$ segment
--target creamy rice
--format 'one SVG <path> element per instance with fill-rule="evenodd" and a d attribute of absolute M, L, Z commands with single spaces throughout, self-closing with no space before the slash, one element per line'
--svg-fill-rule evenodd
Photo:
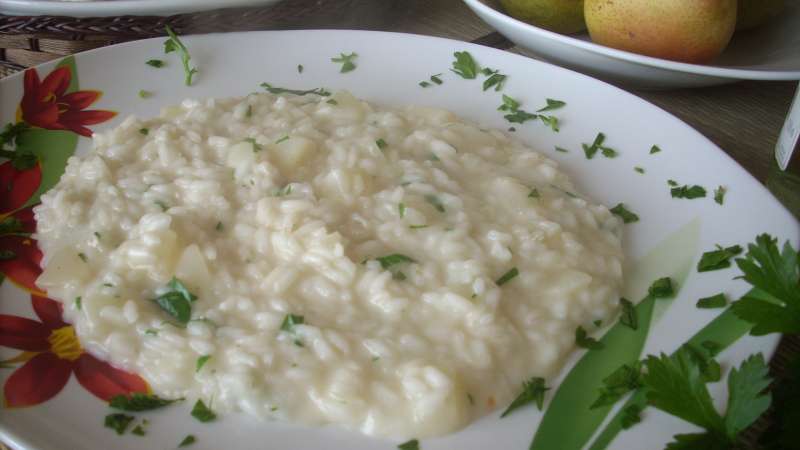
<path fill-rule="evenodd" d="M 313 424 L 331 423 L 379 436 L 420 437 L 451 432 L 513 399 L 530 376 L 552 376 L 574 346 L 574 329 L 614 316 L 623 272 L 619 220 L 605 207 L 582 197 L 554 162 L 498 131 L 480 129 L 443 110 L 415 107 L 396 110 L 377 107 L 341 91 L 331 97 L 259 94 L 229 99 L 187 100 L 149 121 L 131 117 L 116 128 L 94 136 L 94 151 L 70 159 L 64 175 L 35 211 L 45 271 L 37 283 L 65 305 L 65 318 L 74 324 L 83 345 L 92 353 L 143 376 L 163 397 L 202 397 L 218 412 L 242 411 L 256 416 Z M 192 304 L 192 320 L 183 328 L 154 302 L 174 275 L 198 297 Z M 401 254 L 414 260 L 384 269 L 376 258 Z M 303 316 L 304 323 L 280 330 L 288 314 Z M 500 287 L 495 281 L 514 267 L 520 274 Z M 197 359 L 207 354 L 207 363 L 196 372 Z"/>

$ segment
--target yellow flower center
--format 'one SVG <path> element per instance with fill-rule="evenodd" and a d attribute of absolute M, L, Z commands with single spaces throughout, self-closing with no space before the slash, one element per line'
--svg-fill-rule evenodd
<path fill-rule="evenodd" d="M 73 361 L 79 358 L 83 352 L 83 350 L 75 333 L 73 326 L 67 326 L 53 330 L 48 338 L 48 340 L 51 346 L 51 351 L 58 357 L 66 360 Z"/>

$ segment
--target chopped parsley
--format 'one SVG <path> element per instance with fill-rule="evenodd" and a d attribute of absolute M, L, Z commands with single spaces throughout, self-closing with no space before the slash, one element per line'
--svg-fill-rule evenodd
<path fill-rule="evenodd" d="M 211 355 L 204 355 L 199 357 L 198 357 L 196 361 L 196 372 L 199 372 L 202 368 L 208 361 L 211 357 Z"/>
<path fill-rule="evenodd" d="M 356 67 L 354 60 L 358 55 L 354 52 L 349 54 L 341 53 L 339 57 L 330 58 L 332 62 L 333 62 L 342 64 L 340 69 L 340 73 L 346 73 L 354 70 Z"/>
<path fill-rule="evenodd" d="M 262 150 L 263 150 L 263 146 L 257 143 L 257 141 L 253 138 L 245 138 L 243 142 L 247 142 L 251 144 L 254 152 L 258 152 Z"/>
<path fill-rule="evenodd" d="M 502 286 L 502 285 L 507 283 L 513 279 L 513 278 L 517 277 L 519 273 L 518 269 L 515 267 L 508 271 L 504 274 L 498 279 L 495 282 L 497 286 Z"/>
<path fill-rule="evenodd" d="M 489 89 L 493 87 L 496 92 L 498 92 L 502 90 L 506 81 L 509 76 L 500 73 L 496 71 L 489 73 L 487 78 L 482 85 L 483 91 L 487 91 Z"/>
<path fill-rule="evenodd" d="M 382 138 L 380 138 L 375 141 L 376 146 L 381 150 L 385 149 L 388 145 L 384 139 Z"/>
<path fill-rule="evenodd" d="M 651 155 L 654 154 L 658 153 L 662 151 L 660 147 L 657 145 L 653 145 L 650 150 L 649 152 Z"/>
<path fill-rule="evenodd" d="M 140 130 L 139 128 L 139 133 L 145 136 L 147 136 L 149 133 L 149 129 L 147 128 L 141 128 Z"/>
<path fill-rule="evenodd" d="M 280 329 L 281 331 L 286 332 L 293 336 L 295 345 L 302 347 L 304 346 L 301 340 L 297 336 L 297 331 L 295 327 L 298 325 L 304 324 L 304 316 L 300 315 L 291 314 L 287 314 L 281 324 Z"/>
<path fill-rule="evenodd" d="M 151 91 L 143 90 L 139 90 L 138 95 L 139 97 L 143 99 L 147 98 L 152 97 L 153 93 Z"/>
<path fill-rule="evenodd" d="M 142 425 L 140 424 L 138 425 L 137 425 L 132 429 L 131 433 L 138 436 L 146 436 L 146 432 Z"/>
<path fill-rule="evenodd" d="M 502 96 L 502 103 L 498 109 L 500 111 L 514 111 L 518 109 L 522 105 L 518 101 L 511 97 L 504 94 Z"/>
<path fill-rule="evenodd" d="M 194 294 L 190 293 L 184 284 L 174 276 L 168 285 L 169 290 L 154 299 L 160 308 L 177 320 L 180 324 L 185 325 L 191 318 L 191 305 L 197 298 Z"/>
<path fill-rule="evenodd" d="M 563 147 L 555 146 L 555 150 L 559 152 L 568 153 L 569 151 Z"/>
<path fill-rule="evenodd" d="M 270 83 L 263 82 L 259 85 L 270 93 L 275 95 L 284 94 L 290 94 L 297 95 L 301 96 L 309 94 L 313 94 L 321 96 L 329 96 L 332 94 L 324 88 L 317 88 L 306 90 L 297 90 L 291 89 L 272 86 Z"/>
<path fill-rule="evenodd" d="M 645 172 L 645 169 L 639 166 L 635 166 L 634 169 L 637 173 L 642 174 L 646 173 Z"/>
<path fill-rule="evenodd" d="M 464 51 L 454 53 L 455 60 L 452 64 L 453 68 L 450 70 L 465 79 L 475 79 L 478 72 L 478 68 L 477 64 L 468 51 Z"/>
<path fill-rule="evenodd" d="M 613 158 L 619 155 L 618 154 L 617 151 L 609 147 L 604 146 L 603 144 L 606 138 L 605 133 L 599 132 L 595 138 L 591 145 L 587 144 L 581 144 L 587 159 L 593 159 L 599 150 L 605 157 L 609 158 Z"/>
<path fill-rule="evenodd" d="M 714 190 L 714 201 L 720 205 L 723 205 L 724 203 L 725 196 L 727 192 L 727 188 L 724 188 L 726 187 L 720 185 L 719 187 Z"/>
<path fill-rule="evenodd" d="M 406 207 L 404 203 L 402 203 L 402 202 L 398 204 L 398 209 L 399 217 L 402 218 L 405 216 Z"/>
<path fill-rule="evenodd" d="M 674 180 L 670 179 L 668 181 L 667 179 L 667 184 L 672 187 L 675 187 L 679 185 L 679 183 Z"/>
<path fill-rule="evenodd" d="M 501 414 L 501 418 L 505 417 L 515 410 L 531 403 L 535 403 L 538 409 L 542 411 L 544 400 L 544 394 L 551 388 L 546 387 L 544 378 L 538 377 L 534 377 L 523 383 L 523 390 L 512 402 L 505 411 Z"/>
<path fill-rule="evenodd" d="M 610 158 L 614 158 L 618 156 L 618 152 L 615 150 L 611 148 L 607 147 L 601 147 L 601 152 L 605 157 Z"/>
<path fill-rule="evenodd" d="M 204 403 L 202 399 L 198 399 L 192 409 L 190 415 L 199 421 L 204 423 L 212 421 L 216 419 L 216 414 Z"/>
<path fill-rule="evenodd" d="M 650 405 L 702 428 L 705 432 L 673 436 L 675 440 L 666 447 L 673 449 L 684 448 L 722 449 L 739 448 L 738 437 L 740 432 L 749 426 L 769 408 L 771 401 L 771 395 L 765 392 L 771 381 L 768 374 L 768 368 L 761 354 L 752 355 L 737 368 L 733 368 L 728 375 L 728 393 L 727 410 L 723 416 L 717 410 L 706 386 L 707 379 L 698 363 L 689 352 L 680 350 L 674 355 L 649 356 L 646 361 L 647 372 L 643 378 L 644 385 L 648 388 L 647 399 Z"/>
<path fill-rule="evenodd" d="M 154 395 L 139 393 L 133 393 L 129 396 L 121 394 L 113 397 L 109 400 L 109 407 L 129 412 L 138 412 L 151 410 L 161 408 L 173 403 L 178 400 L 164 399 Z"/>
<path fill-rule="evenodd" d="M 544 107 L 536 111 L 538 112 L 542 112 L 549 111 L 561 108 L 566 105 L 566 103 L 562 101 L 561 101 L 548 98 L 546 100 L 547 105 Z"/>
<path fill-rule="evenodd" d="M 622 309 L 619 321 L 622 324 L 634 330 L 638 330 L 638 316 L 637 312 L 633 303 L 628 300 L 624 298 L 620 298 L 620 304 Z"/>
<path fill-rule="evenodd" d="M 691 186 L 685 185 L 683 186 L 679 186 L 671 188 L 671 196 L 674 198 L 693 199 L 706 197 L 706 190 L 702 186 L 696 185 Z"/>
<path fill-rule="evenodd" d="M 252 116 L 252 105 L 248 105 L 245 113 L 245 117 L 247 118 L 251 118 Z"/>
<path fill-rule="evenodd" d="M 431 81 L 436 84 L 439 85 L 443 84 L 443 82 L 441 78 L 440 78 L 442 74 L 441 73 L 439 74 L 431 75 L 430 78 Z"/>
<path fill-rule="evenodd" d="M 776 239 L 766 234 L 757 236 L 755 243 L 748 244 L 748 253 L 735 261 L 743 274 L 742 278 L 751 285 L 769 294 L 777 300 L 774 304 L 747 296 L 732 304 L 733 312 L 740 318 L 754 324 L 751 334 L 758 336 L 776 332 L 791 334 L 800 334 L 800 291 L 798 284 L 800 269 L 800 257 L 787 240 L 781 252 Z"/>
<path fill-rule="evenodd" d="M 724 308 L 727 304 L 727 297 L 722 293 L 720 293 L 709 297 L 701 298 L 697 301 L 696 306 L 698 308 L 709 309 L 720 308 Z"/>
<path fill-rule="evenodd" d="M 216 224 L 215 229 L 216 231 L 220 232 L 224 230 L 224 226 L 222 222 L 220 221 Z"/>
<path fill-rule="evenodd" d="M 338 102 L 334 99 L 329 99 L 325 102 L 332 105 L 338 105 Z"/>
<path fill-rule="evenodd" d="M 404 263 L 415 263 L 415 260 L 407 256 L 400 254 L 392 254 L 382 257 L 375 258 L 380 264 L 383 269 L 386 270 L 396 265 Z"/>
<path fill-rule="evenodd" d="M 508 114 L 504 115 L 504 117 L 508 122 L 513 123 L 517 123 L 522 124 L 530 120 L 534 120 L 540 117 L 536 114 L 529 113 L 521 109 L 517 109 Z"/>
<path fill-rule="evenodd" d="M 599 390 L 599 396 L 589 408 L 593 409 L 614 404 L 618 401 L 626 394 L 639 388 L 642 386 L 642 378 L 641 363 L 637 361 L 631 365 L 625 364 L 616 369 L 615 371 L 602 380 L 603 385 Z"/>
<path fill-rule="evenodd" d="M 432 85 L 428 81 L 423 80 L 418 83 L 420 87 L 426 88 Z"/>
<path fill-rule="evenodd" d="M 698 263 L 697 268 L 698 272 L 705 272 L 719 270 L 731 267 L 731 260 L 736 256 L 742 253 L 743 250 L 741 246 L 736 245 L 725 248 L 718 245 L 716 250 L 703 253 Z"/>
<path fill-rule="evenodd" d="M 179 38 L 169 26 L 165 26 L 165 29 L 169 36 L 169 39 L 164 42 L 164 52 L 169 53 L 175 51 L 179 53 L 184 70 L 186 86 L 190 86 L 192 83 L 193 76 L 198 72 L 196 68 L 190 66 L 191 57 L 188 50 Z"/>
<path fill-rule="evenodd" d="M 275 141 L 275 143 L 276 145 L 286 141 L 290 139 L 291 138 L 287 135 L 285 135 Z"/>
<path fill-rule="evenodd" d="M 155 59 L 151 59 L 144 62 L 148 65 L 155 68 L 162 68 L 165 64 L 163 60 Z"/>
<path fill-rule="evenodd" d="M 648 290 L 648 295 L 656 299 L 661 298 L 666 298 L 671 297 L 675 294 L 671 278 L 665 277 L 657 280 L 652 283 Z"/>
<path fill-rule="evenodd" d="M 81 252 L 82 253 L 78 253 L 78 257 L 85 263 L 88 263 L 88 258 L 85 254 Z"/>
<path fill-rule="evenodd" d="M 624 203 L 620 203 L 610 210 L 611 213 L 621 218 L 625 224 L 637 222 L 639 221 L 639 216 L 625 208 Z"/>
<path fill-rule="evenodd" d="M 536 188 L 532 188 L 529 194 L 528 193 L 528 198 L 540 198 L 540 194 L 538 190 Z"/>
<path fill-rule="evenodd" d="M 298 64 L 300 65 L 297 65 L 297 69 L 298 73 L 302 73 L 304 69 L 304 66 L 302 64 Z"/>
<path fill-rule="evenodd" d="M 105 427 L 113 429 L 119 435 L 123 435 L 130 424 L 136 417 L 119 413 L 109 414 L 110 415 L 105 416 L 104 423 Z"/>
<path fill-rule="evenodd" d="M 183 447 L 191 445 L 195 443 L 196 439 L 194 435 L 189 434 L 179 443 L 178 447 Z"/>
<path fill-rule="evenodd" d="M 399 445 L 396 447 L 400 450 L 420 450 L 420 448 L 419 443 L 417 439 L 413 439 Z"/>
<path fill-rule="evenodd" d="M 559 132 L 559 121 L 557 117 L 553 116 L 538 115 L 538 117 L 543 123 L 549 127 L 555 132 Z M 611 149 L 606 149 L 609 150 Z"/>
<path fill-rule="evenodd" d="M 432 205 L 435 209 L 441 213 L 445 213 L 446 211 L 445 207 L 441 200 L 437 197 L 435 195 L 429 194 L 424 197 L 427 202 Z"/>
<path fill-rule="evenodd" d="M 575 342 L 577 346 L 583 348 L 591 350 L 600 350 L 604 348 L 604 344 L 591 337 L 589 337 L 585 329 L 580 325 L 575 332 Z"/>
<path fill-rule="evenodd" d="M 409 225 L 409 229 L 419 229 L 426 228 L 429 226 L 427 225 Z"/>
<path fill-rule="evenodd" d="M 82 310 L 82 298 L 83 297 L 79 296 L 75 298 L 74 304 L 76 309 L 78 310 Z"/>
<path fill-rule="evenodd" d="M 146 329 L 144 333 L 145 335 L 156 336 L 158 335 L 158 330 L 152 329 Z"/>
<path fill-rule="evenodd" d="M 291 194 L 292 190 L 292 186 L 291 184 L 287 184 L 284 188 L 279 189 L 275 192 L 275 196 L 278 197 L 283 197 Z"/>

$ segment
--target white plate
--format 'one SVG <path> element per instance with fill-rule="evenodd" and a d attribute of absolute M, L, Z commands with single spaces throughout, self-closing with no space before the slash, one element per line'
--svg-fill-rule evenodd
<path fill-rule="evenodd" d="M 153 116 L 163 107 L 189 97 L 241 96 L 258 90 L 261 81 L 284 87 L 346 89 L 366 99 L 388 105 L 421 104 L 448 108 L 487 127 L 506 129 L 509 125 L 497 110 L 501 93 L 481 90 L 481 80 L 464 80 L 449 71 L 454 51 L 468 50 L 478 62 L 510 76 L 503 92 L 520 100 L 531 111 L 550 97 L 568 102 L 566 107 L 554 113 L 561 118 L 561 133 L 554 133 L 537 121 L 517 126 L 516 135 L 561 163 L 583 192 L 611 206 L 622 201 L 642 218 L 638 223 L 626 225 L 624 244 L 629 262 L 637 261 L 670 235 L 673 240 L 655 266 L 631 264 L 629 282 L 641 284 L 627 291 L 641 299 L 643 285 L 659 276 L 689 273 L 675 302 L 665 301 L 651 328 L 644 352 L 672 351 L 720 312 L 694 308 L 695 299 L 724 291 L 733 299 L 748 290 L 733 269 L 701 274 L 692 269 L 700 254 L 717 245 L 745 244 L 764 231 L 797 244 L 800 228 L 794 218 L 751 176 L 711 142 L 674 117 L 628 93 L 575 72 L 491 48 L 432 37 L 360 31 L 285 31 L 193 36 L 184 39 L 200 72 L 193 87 L 185 87 L 178 57 L 170 55 L 168 67 L 156 70 L 143 62 L 162 55 L 162 39 L 153 39 L 104 48 L 77 55 L 76 64 L 81 90 L 99 90 L 105 94 L 91 109 L 119 111 L 113 120 L 89 127 L 96 130 L 116 125 L 128 115 Z M 190 401 L 145 415 L 151 420 L 147 437 L 119 436 L 101 425 L 108 408 L 72 377 L 62 392 L 43 404 L 19 409 L 0 409 L 0 437 L 21 449 L 79 448 L 126 449 L 173 448 L 189 432 L 199 438 L 193 449 L 237 449 L 260 448 L 319 450 L 394 449 L 398 442 L 381 441 L 332 427 L 318 429 L 278 423 L 261 423 L 237 414 L 203 425 L 189 417 Z M 452 435 L 422 441 L 422 449 L 526 449 L 543 414 L 530 407 L 501 420 L 497 412 Z M 685 423 L 648 409 L 643 423 L 620 435 L 610 448 L 662 448 L 673 434 L 691 429 Z M 723 207 L 711 199 L 681 200 L 671 199 L 666 179 L 713 188 L 723 184 L 730 190 Z M 770 357 L 778 340 L 774 335 L 762 338 L 743 338 L 719 357 L 725 368 L 737 363 L 758 350 Z M 23 90 L 23 74 L 0 80 L 0 124 L 14 119 Z M 29 297 L 6 281 L 0 288 L 0 313 L 34 318 Z M 619 150 L 619 157 L 586 160 L 579 144 L 591 141 L 600 130 L 608 136 L 606 144 Z M 358 52 L 357 70 L 342 75 L 329 58 L 348 51 Z M 423 89 L 417 82 L 441 72 L 445 84 Z M 42 79 L 57 65 L 54 61 L 37 67 Z M 20 352 L 0 346 L 0 361 Z M 20 366 L 0 370 L 0 385 Z M 80 137 L 77 152 L 88 151 L 91 140 Z M 562 372 L 562 378 L 583 352 L 576 352 Z M 40 150 L 51 157 L 62 150 L 55 145 Z M 711 389 L 718 399 L 724 395 L 724 382 Z M 152 98 L 140 99 L 140 88 L 153 92 Z M 651 145 L 658 144 L 664 151 L 650 155 Z M 554 152 L 555 145 L 570 149 L 569 153 Z M 634 172 L 634 165 L 647 169 L 645 175 Z M 298 74 L 298 63 L 306 70 Z"/>
<path fill-rule="evenodd" d="M 0 13 L 11 15 L 60 15 L 74 17 L 98 17 L 128 15 L 149 15 L 164 16 L 202 11 L 223 8 L 248 7 L 273 4 L 280 0 L 101 0 L 79 1 L 39 0 L 0 0 Z"/>
<path fill-rule="evenodd" d="M 713 64 L 705 65 L 683 63 L 645 56 L 592 43 L 587 33 L 568 36 L 552 32 L 515 19 L 504 13 L 497 0 L 463 0 L 475 13 L 491 26 L 517 44 L 558 64 L 609 80 L 640 88 L 664 88 L 697 87 L 726 83 L 741 80 L 800 80 L 800 22 L 800 2 L 787 2 L 786 11 L 778 18 L 766 26 L 749 31 L 735 34 L 729 46 Z"/>

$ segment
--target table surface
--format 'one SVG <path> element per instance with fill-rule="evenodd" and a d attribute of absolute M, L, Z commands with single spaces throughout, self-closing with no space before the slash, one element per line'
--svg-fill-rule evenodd
<path fill-rule="evenodd" d="M 797 86 L 797 82 L 765 82 L 747 81 L 715 87 L 658 91 L 627 90 L 673 114 L 702 133 L 724 150 L 763 184 L 775 173 L 772 161 L 775 144 Z M 536 55 L 506 42 L 476 16 L 460 0 L 398 0 L 395 7 L 397 11 L 389 21 L 367 13 L 359 28 L 412 33 L 443 37 L 466 41 L 492 42 L 495 46 L 538 59 Z M 773 372 L 779 379 L 788 360 L 800 353 L 800 338 L 785 338 L 772 362 Z M 328 23 L 325 27 L 336 28 L 337 23 Z M 800 211 L 794 210 L 795 216 L 800 216 Z M 763 422 L 755 429 L 763 429 Z M 749 438 L 755 437 L 756 431 Z"/>

